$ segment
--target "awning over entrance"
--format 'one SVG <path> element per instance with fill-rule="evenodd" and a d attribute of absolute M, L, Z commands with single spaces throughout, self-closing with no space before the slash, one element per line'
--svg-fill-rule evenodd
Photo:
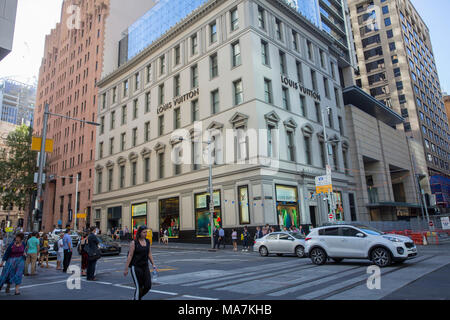
<path fill-rule="evenodd" d="M 395 126 L 395 125 L 403 123 L 404 121 L 403 117 L 385 105 L 368 94 L 357 86 L 346 87 L 343 91 L 344 101 L 344 105 L 352 105 L 358 108 L 379 120 L 385 123 L 390 126 Z"/>

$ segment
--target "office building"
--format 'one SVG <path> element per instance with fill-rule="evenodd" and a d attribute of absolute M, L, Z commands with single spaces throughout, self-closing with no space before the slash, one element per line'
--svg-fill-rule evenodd
<path fill-rule="evenodd" d="M 409 139 L 403 131 L 394 129 L 395 125 L 401 125 L 404 121 L 401 115 L 384 105 L 357 86 L 353 86 L 343 90 L 346 113 L 346 134 L 349 138 L 352 172 L 356 182 L 357 196 L 356 200 L 358 221 L 387 221 L 408 220 L 412 217 L 421 217 L 421 200 L 410 150 L 414 147 L 414 142 Z"/>
<path fill-rule="evenodd" d="M 35 135 L 40 136 L 43 128 L 43 115 L 45 103 L 49 104 L 50 112 L 88 121 L 97 121 L 97 99 L 98 91 L 96 84 L 101 77 L 103 66 L 112 57 L 103 55 L 113 40 L 117 30 L 123 30 L 131 23 L 152 6 L 154 2 L 143 0 L 134 0 L 134 5 L 130 6 L 127 2 L 119 0 L 85 0 L 79 1 L 65 0 L 62 5 L 60 21 L 46 38 L 45 50 L 40 70 L 35 124 Z M 78 199 L 78 213 L 86 213 L 86 218 L 80 219 L 77 225 L 81 228 L 87 226 L 90 219 L 94 177 L 96 127 L 76 121 L 49 116 L 47 138 L 55 140 L 53 153 L 47 155 L 46 172 L 50 179 L 45 185 L 43 201 L 43 215 L 39 221 L 46 231 L 56 226 L 74 225 L 75 199 Z M 79 9 L 81 20 L 77 22 L 70 18 Z M 78 198 L 76 194 L 76 180 L 77 174 L 79 179 Z"/>
<path fill-rule="evenodd" d="M 417 11 L 409 0 L 349 0 L 350 13 L 357 54 L 359 68 L 356 74 L 356 81 L 357 85 L 381 102 L 391 108 L 405 119 L 404 125 L 396 125 L 397 130 L 403 130 L 407 137 L 418 143 L 412 150 L 413 159 L 417 167 L 417 173 L 423 177 L 421 184 L 427 194 L 427 200 L 431 192 L 430 183 L 430 178 L 434 176 L 446 177 L 450 174 L 449 161 L 450 157 L 449 140 L 449 128 L 433 52 L 429 30 Z"/>

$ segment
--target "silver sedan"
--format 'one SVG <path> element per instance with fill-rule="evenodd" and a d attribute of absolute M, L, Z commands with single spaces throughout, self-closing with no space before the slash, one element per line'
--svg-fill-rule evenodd
<path fill-rule="evenodd" d="M 291 254 L 296 255 L 301 258 L 305 257 L 305 251 L 304 253 L 305 243 L 305 238 L 302 234 L 298 233 L 288 232 L 274 232 L 263 237 L 255 240 L 255 243 L 253 247 L 253 252 L 259 252 L 261 256 L 267 256 L 270 254 L 276 254 L 280 256 L 284 254 Z"/>

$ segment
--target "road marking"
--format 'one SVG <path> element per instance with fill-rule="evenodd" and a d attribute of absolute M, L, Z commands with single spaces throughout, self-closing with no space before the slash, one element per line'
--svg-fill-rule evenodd
<path fill-rule="evenodd" d="M 179 295 L 178 293 L 168 292 L 156 290 L 151 290 L 150 292 L 163 294 L 175 296 Z"/>
<path fill-rule="evenodd" d="M 119 284 L 113 284 L 113 286 L 127 289 L 135 290 L 135 288 L 133 287 L 123 285 Z"/>
<path fill-rule="evenodd" d="M 67 282 L 67 278 L 66 280 L 62 280 L 53 282 L 38 284 L 25 286 L 22 286 L 21 289 L 25 289 L 41 286 L 56 284 L 61 283 Z"/>
<path fill-rule="evenodd" d="M 184 295 L 181 297 L 190 298 L 204 300 L 220 300 L 216 298 L 201 297 L 197 296 L 185 295 Z"/>

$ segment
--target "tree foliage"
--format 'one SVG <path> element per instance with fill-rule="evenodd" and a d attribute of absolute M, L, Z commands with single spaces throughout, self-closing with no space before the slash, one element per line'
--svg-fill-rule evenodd
<path fill-rule="evenodd" d="M 31 151 L 32 133 L 32 128 L 22 125 L 14 131 L 10 132 L 6 140 L 5 147 L 0 153 L 0 187 L 2 192 L 0 201 L 0 205 L 7 207 L 11 205 L 22 208 L 26 208 L 32 193 L 36 188 L 34 181 L 34 174 L 36 171 L 36 164 L 37 152 Z"/>

